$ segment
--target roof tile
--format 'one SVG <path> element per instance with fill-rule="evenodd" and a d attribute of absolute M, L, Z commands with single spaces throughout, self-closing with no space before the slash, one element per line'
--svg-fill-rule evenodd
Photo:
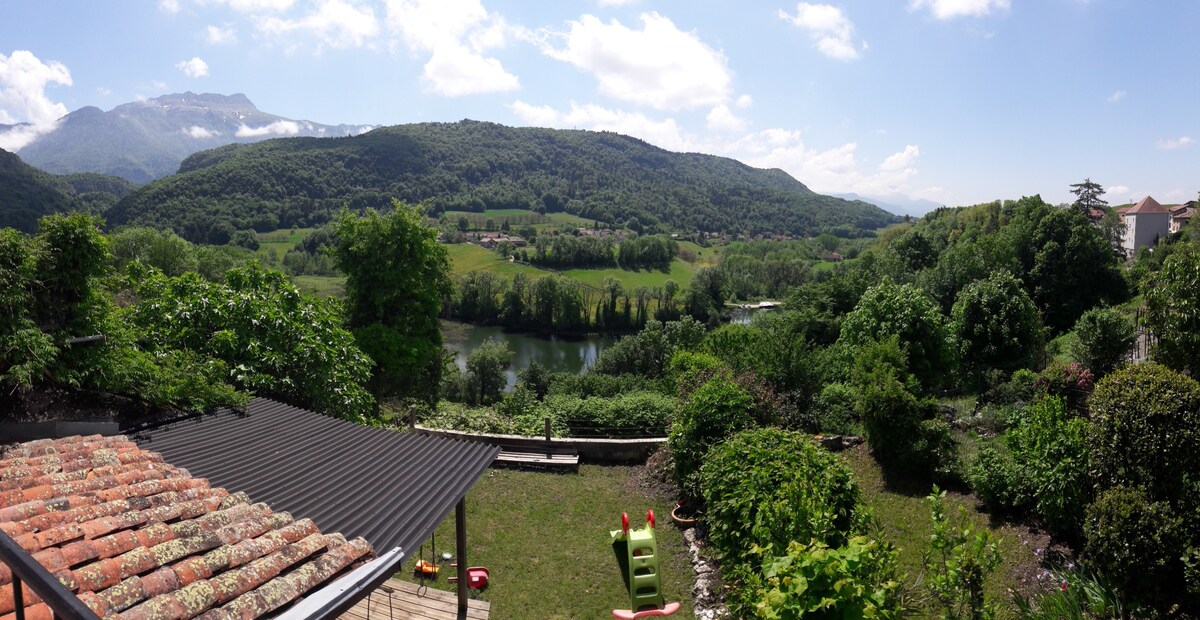
<path fill-rule="evenodd" d="M 221 605 L 238 611 L 238 617 L 253 618 L 277 609 L 371 552 L 369 544 L 348 545 L 342 536 L 322 534 L 310 519 L 295 520 L 289 512 L 274 512 L 264 503 L 253 503 L 245 493 L 232 494 L 163 461 L 159 454 L 141 449 L 128 439 L 91 436 L 29 442 L 9 447 L 0 458 L 0 527 L 100 616 L 156 620 L 193 618 Z M 53 618 L 49 608 L 30 590 L 23 588 L 26 619 Z M 13 588 L 0 589 L 0 620 L 13 617 Z M 0 563 L 0 587 L 12 581 L 8 567 Z"/>

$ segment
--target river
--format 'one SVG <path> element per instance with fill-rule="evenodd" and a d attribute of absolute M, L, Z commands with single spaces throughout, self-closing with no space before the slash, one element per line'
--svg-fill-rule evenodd
<path fill-rule="evenodd" d="M 605 348 L 615 342 L 616 338 L 610 336 L 594 335 L 582 337 L 543 336 L 517 332 L 506 332 L 502 328 L 493 326 L 479 326 L 443 320 L 443 330 L 446 348 L 455 354 L 455 361 L 459 368 L 465 370 L 467 357 L 487 339 L 492 338 L 506 342 L 514 355 L 507 372 L 507 389 L 511 390 L 515 386 L 517 373 L 527 367 L 532 361 L 536 361 L 555 372 L 581 373 L 591 366 Z"/>

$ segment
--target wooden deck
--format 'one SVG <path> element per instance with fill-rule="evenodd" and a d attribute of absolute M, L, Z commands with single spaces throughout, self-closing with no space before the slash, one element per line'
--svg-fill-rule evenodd
<path fill-rule="evenodd" d="M 394 579 L 390 579 L 358 603 L 340 618 L 343 620 L 449 620 L 457 618 L 457 597 L 455 593 L 438 590 L 433 588 L 422 589 L 419 597 L 417 584 Z M 490 612 L 490 603 L 473 599 L 469 603 L 466 618 L 470 620 L 488 620 Z"/>

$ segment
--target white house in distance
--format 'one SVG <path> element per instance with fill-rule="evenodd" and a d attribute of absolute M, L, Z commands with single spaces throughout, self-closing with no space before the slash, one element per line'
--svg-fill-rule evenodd
<path fill-rule="evenodd" d="M 1133 257 L 1139 247 L 1153 246 L 1159 238 L 1164 237 L 1168 234 L 1172 216 L 1171 212 L 1148 195 L 1132 207 L 1126 210 L 1118 210 L 1122 222 L 1125 226 L 1125 231 L 1122 243 L 1122 247 L 1128 257 Z"/>

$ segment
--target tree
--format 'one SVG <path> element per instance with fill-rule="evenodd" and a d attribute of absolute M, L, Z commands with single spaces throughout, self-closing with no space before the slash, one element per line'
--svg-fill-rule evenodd
<path fill-rule="evenodd" d="M 1022 283 L 1005 270 L 969 285 L 960 292 L 951 312 L 951 327 L 959 345 L 960 362 L 967 376 L 978 381 L 988 369 L 996 369 L 1009 372 L 1030 366 L 1038 353 L 1042 339 L 1042 328 L 1035 306 L 1024 289 Z"/>
<path fill-rule="evenodd" d="M 1147 323 L 1158 340 L 1154 350 L 1155 359 L 1166 366 L 1179 370 L 1188 369 L 1195 373 L 1200 371 L 1200 251 L 1189 244 L 1182 244 L 1181 248 L 1168 258 L 1147 289 L 1148 312 Z"/>
<path fill-rule="evenodd" d="M 488 338 L 468 357 L 466 365 L 470 375 L 470 382 L 475 392 L 474 397 L 479 404 L 492 404 L 500 399 L 507 381 L 505 372 L 511 361 L 513 354 L 506 341 Z"/>
<path fill-rule="evenodd" d="M 1071 355 L 1090 370 L 1096 378 L 1100 378 L 1112 371 L 1136 343 L 1136 335 L 1133 323 L 1125 314 L 1113 308 L 1096 308 L 1084 313 L 1076 323 L 1074 330 L 1076 338 L 1071 347 Z"/>
<path fill-rule="evenodd" d="M 332 225 L 338 243 L 333 253 L 339 268 L 346 276 L 346 301 L 347 321 L 361 349 L 375 361 L 371 390 L 379 396 L 397 395 L 431 401 L 436 398 L 442 367 L 442 335 L 438 318 L 443 299 L 451 289 L 447 249 L 436 241 L 436 229 L 425 226 L 419 209 L 393 200 L 393 210 L 382 214 L 370 208 L 362 215 L 354 215 L 344 209 Z"/>
<path fill-rule="evenodd" d="M 174 349 L 195 352 L 224 362 L 231 369 L 229 381 L 238 388 L 299 406 L 362 422 L 372 417 L 374 401 L 366 388 L 372 361 L 355 345 L 354 336 L 342 327 L 342 316 L 337 302 L 303 295 L 281 272 L 264 269 L 254 262 L 249 266 L 228 271 L 224 284 L 211 283 L 191 272 L 173 279 L 151 269 L 132 269 L 131 282 L 140 301 L 122 314 L 123 321 L 138 328 L 137 336 L 139 347 L 156 354 Z"/>
<path fill-rule="evenodd" d="M 1090 178 L 1086 178 L 1083 182 L 1070 185 L 1071 192 L 1078 197 L 1072 205 L 1072 207 L 1078 210 L 1085 216 L 1089 216 L 1091 209 L 1101 209 L 1109 204 L 1100 197 L 1106 192 L 1100 184 L 1090 181 Z"/>
<path fill-rule="evenodd" d="M 883 341 L 892 336 L 897 336 L 908 360 L 909 367 L 925 388 L 935 388 L 943 382 L 945 372 L 953 366 L 953 353 L 950 346 L 946 320 L 935 302 L 911 284 L 898 285 L 885 277 L 883 282 L 867 290 L 853 310 L 846 317 L 842 325 L 839 342 L 854 346 Z"/>

